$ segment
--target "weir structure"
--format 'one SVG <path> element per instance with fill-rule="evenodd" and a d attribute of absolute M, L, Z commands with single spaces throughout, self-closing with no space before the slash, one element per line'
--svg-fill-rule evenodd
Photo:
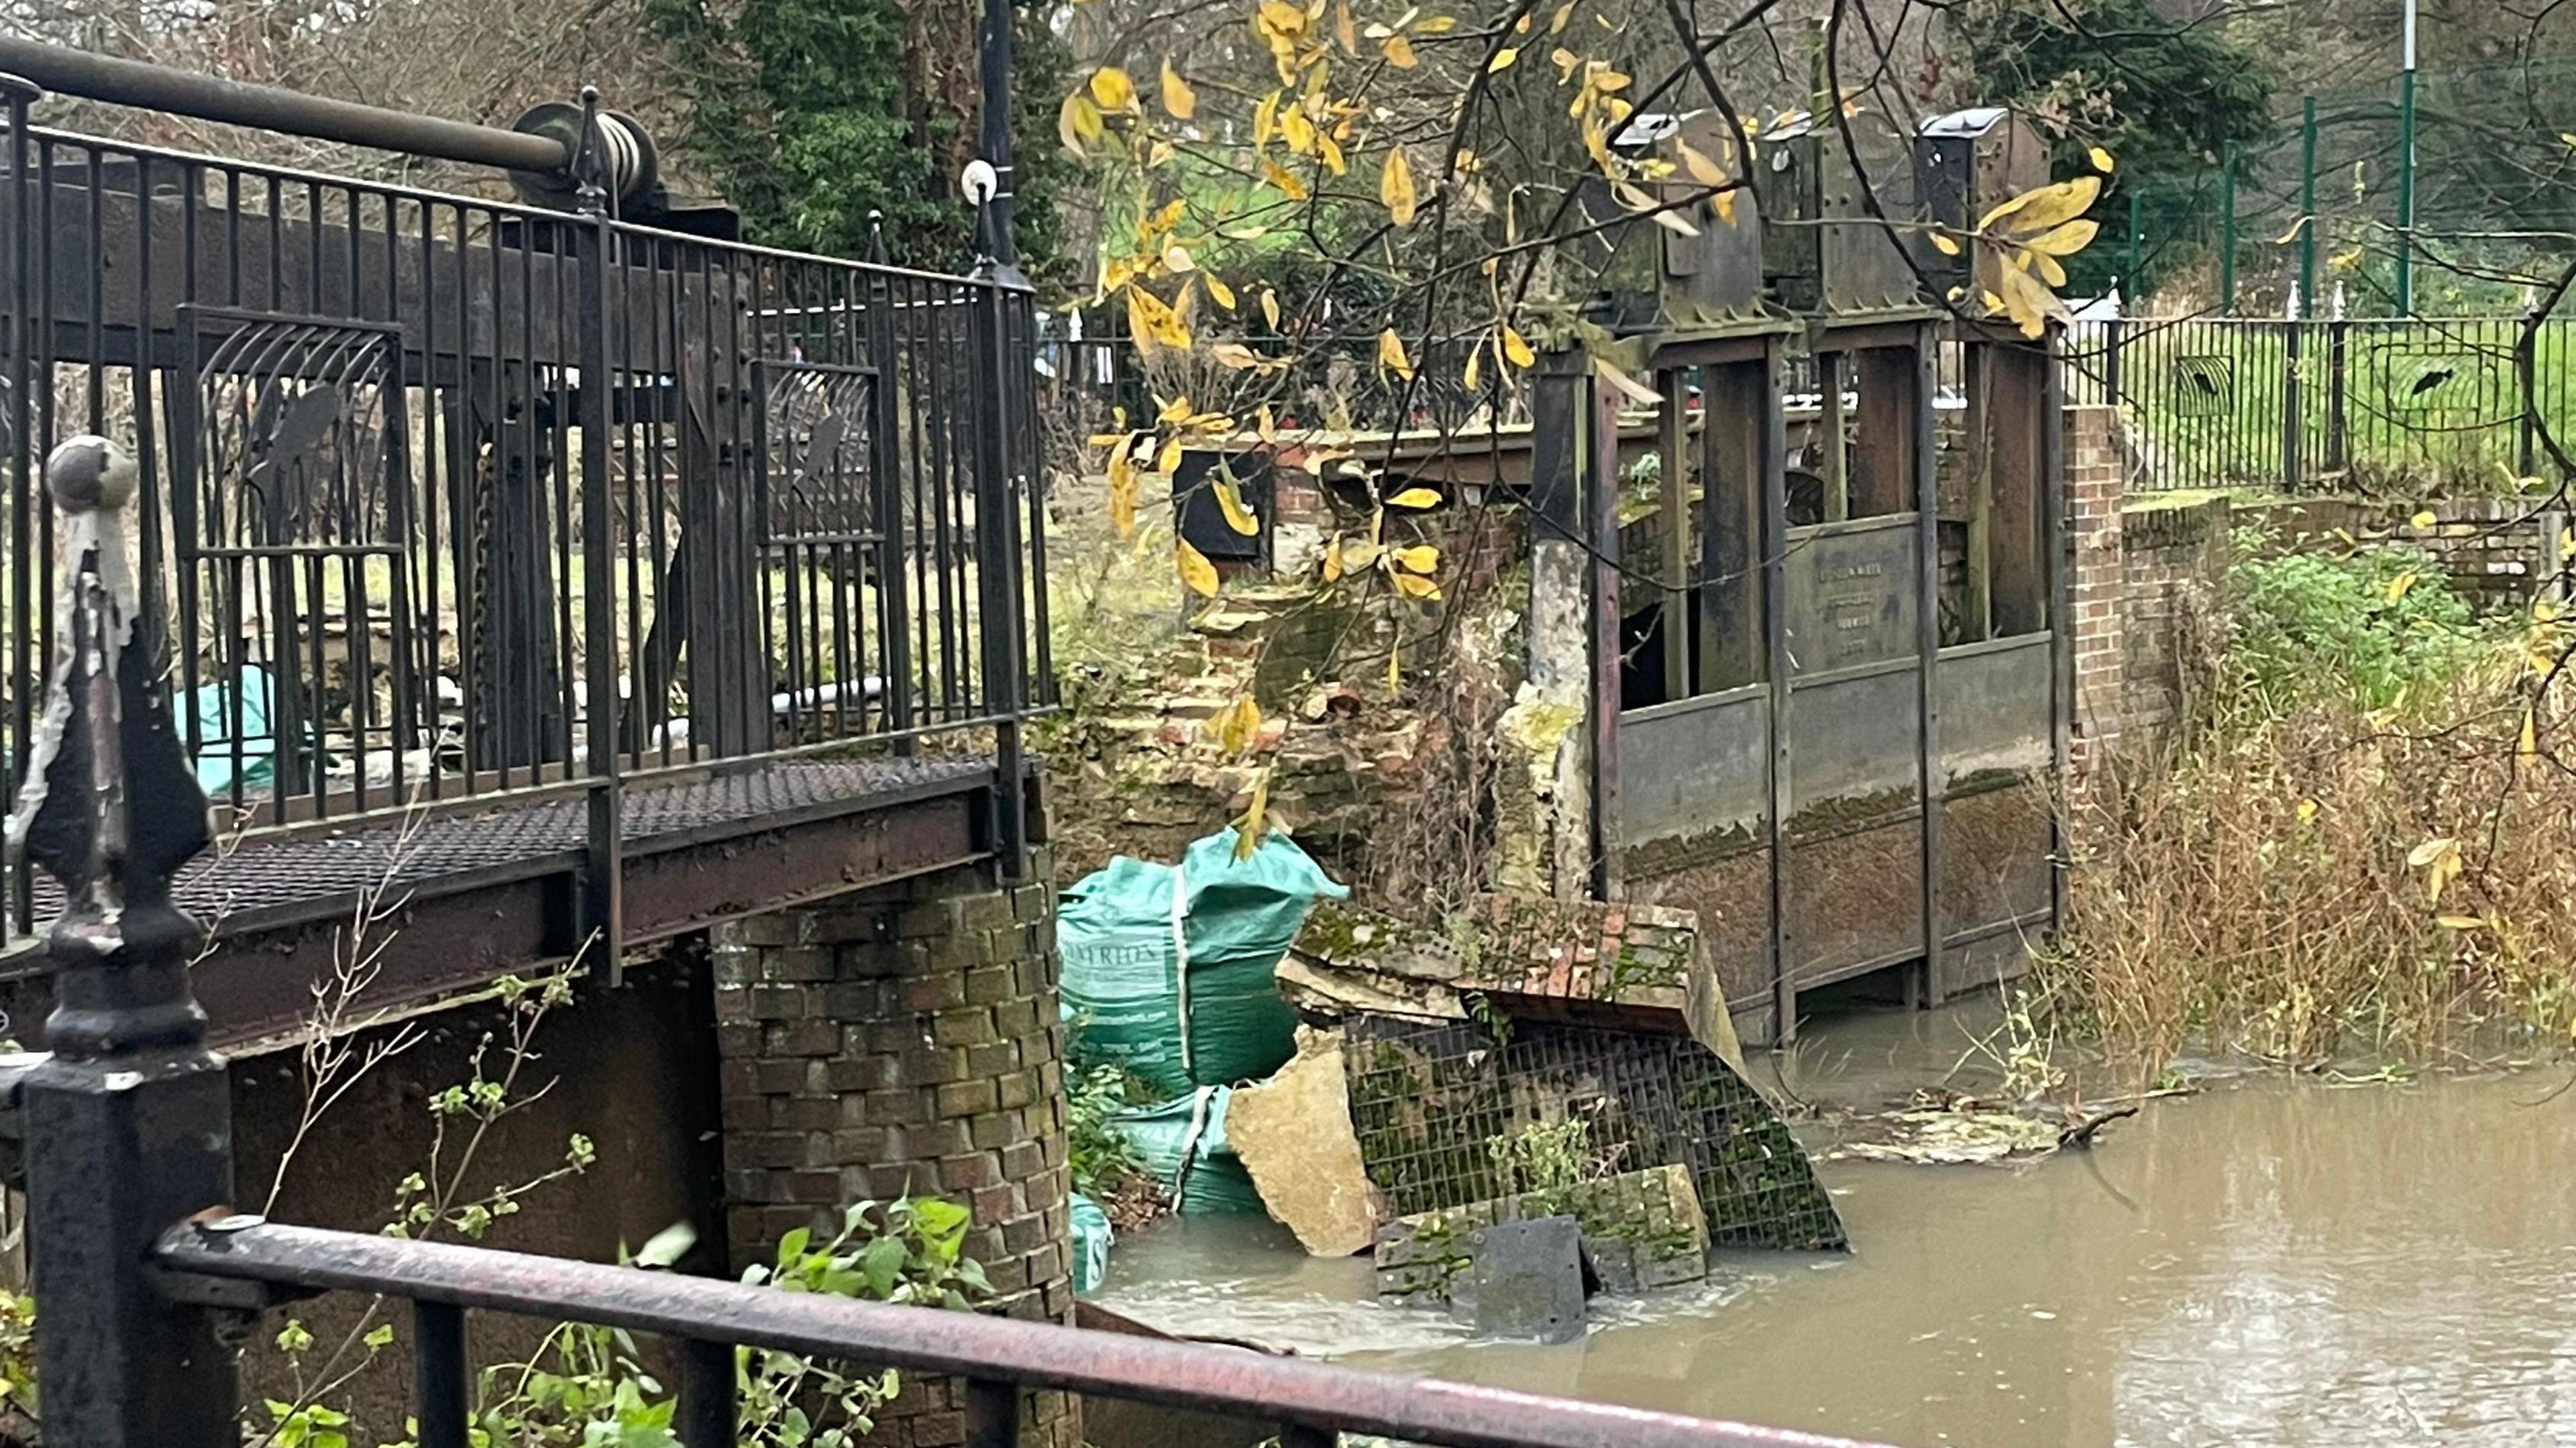
<path fill-rule="evenodd" d="M 2035 342 L 1961 313 L 1991 255 L 1953 258 L 1923 241 L 1929 223 L 1963 234 L 1997 201 L 2048 181 L 2046 149 L 2023 119 L 1991 107 L 1928 120 L 1912 135 L 1823 126 L 1796 112 L 1757 137 L 1759 162 L 1724 216 L 1702 207 L 1696 237 L 1632 222 L 1629 246 L 1656 248 L 1648 298 L 1611 295 L 1601 309 L 1651 373 L 1660 404 L 1653 504 L 1623 504 L 1616 399 L 1571 366 L 1554 372 L 1536 414 L 1568 441 L 1537 449 L 1535 548 L 1578 542 L 1590 623 L 1589 797 L 1599 894 L 1699 911 L 1737 1035 L 1749 1045 L 1794 1040 L 1801 992 L 1879 973 L 1917 1004 L 2019 972 L 2030 939 L 2053 928 L 2061 907 L 2053 783 L 2068 753 L 2071 620 L 2064 605 L 2055 328 Z M 1648 123 L 1649 144 L 1679 134 L 1703 154 L 1731 154 L 1731 117 L 1704 115 Z M 1791 454 L 1792 405 L 1807 442 Z"/>

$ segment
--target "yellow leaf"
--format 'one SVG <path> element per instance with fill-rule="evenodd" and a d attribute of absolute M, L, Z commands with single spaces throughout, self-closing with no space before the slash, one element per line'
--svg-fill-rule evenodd
<path fill-rule="evenodd" d="M 1386 677 L 1386 684 L 1390 692 L 1400 691 L 1401 685 L 1401 664 L 1400 645 L 1391 644 L 1389 654 Z"/>
<path fill-rule="evenodd" d="M 1396 591 L 1403 597 L 1426 601 L 1437 601 L 1441 596 L 1440 589 L 1432 580 L 1410 573 L 1399 572 L 1390 575 Z"/>
<path fill-rule="evenodd" d="M 2409 520 L 2409 526 L 2419 530 L 2433 528 L 2438 520 L 2436 514 L 2430 510 L 2423 510 L 2412 515 Z M 2576 538 L 2575 534 L 2570 538 Z"/>
<path fill-rule="evenodd" d="M 1516 62 L 1519 52 L 1518 47 L 1505 47 L 1496 52 L 1487 67 L 1487 73 L 1492 74 L 1499 73 L 1509 68 Z"/>
<path fill-rule="evenodd" d="M 1595 370 L 1601 378 L 1632 401 L 1649 408 L 1660 407 L 1662 399 L 1656 392 L 1640 383 L 1614 364 L 1596 355 L 1594 359 Z"/>
<path fill-rule="evenodd" d="M 1344 571 L 1362 571 L 1374 565 L 1380 554 L 1379 544 L 1366 540 L 1357 540 L 1344 544 L 1340 551 L 1340 561 Z"/>
<path fill-rule="evenodd" d="M 1337 177 L 1347 173 L 1347 162 L 1342 148 L 1332 136 L 1319 134 L 1316 141 L 1317 154 L 1329 170 Z"/>
<path fill-rule="evenodd" d="M 1380 198 L 1388 210 L 1390 218 L 1398 227 L 1410 227 L 1416 215 L 1417 195 L 1414 181 L 1403 147 L 1395 146 L 1389 148 L 1380 179 Z"/>
<path fill-rule="evenodd" d="M 1214 565 L 1184 537 L 1176 542 L 1176 568 L 1181 581 L 1192 591 L 1204 597 L 1214 598 L 1218 591 L 1219 581 Z"/>
<path fill-rule="evenodd" d="M 1185 247 L 1174 242 L 1163 249 L 1160 260 L 1167 271 L 1176 274 L 1190 272 L 1195 268 L 1195 262 Z"/>
<path fill-rule="evenodd" d="M 1257 742 L 1262 723 L 1262 714 L 1256 701 L 1247 694 L 1233 699 L 1209 719 L 1204 727 L 1206 733 L 1220 749 L 1229 754 L 1240 754 Z"/>
<path fill-rule="evenodd" d="M 1452 16 L 1433 16 L 1424 19 L 1411 27 L 1415 33 L 1426 35 L 1446 34 L 1455 28 L 1457 23 L 1456 18 Z"/>
<path fill-rule="evenodd" d="M 2404 570 L 2393 577 L 2386 586 L 2386 599 L 2393 602 L 2403 598 L 2417 582 L 2418 574 L 2413 570 Z"/>
<path fill-rule="evenodd" d="M 1244 344 L 1237 342 L 1220 342 L 1210 348 L 1210 357 L 1220 365 L 1230 370 L 1249 370 L 1261 366 L 1263 359 Z"/>
<path fill-rule="evenodd" d="M 1391 550 L 1391 555 L 1399 567 L 1410 572 L 1427 575 L 1436 571 L 1439 555 L 1437 546 L 1424 544 Z"/>
<path fill-rule="evenodd" d="M 1304 183 L 1269 158 L 1264 157 L 1261 162 L 1265 180 L 1291 201 L 1305 201 L 1311 193 Z"/>
<path fill-rule="evenodd" d="M 2108 150 L 2096 144 L 2089 149 L 2088 156 L 2090 163 L 2096 171 L 2107 175 L 2115 170 L 2114 158 Z"/>
<path fill-rule="evenodd" d="M 1322 563 L 1322 579 L 1328 584 L 1338 581 L 1344 572 L 1342 539 L 1337 535 L 1328 544 Z"/>
<path fill-rule="evenodd" d="M 1947 234 L 1937 231 L 1929 233 L 1930 244 L 1944 256 L 1958 256 L 1961 252 L 1960 244 Z"/>
<path fill-rule="evenodd" d="M 1462 385 L 1468 392 L 1474 392 L 1479 388 L 1481 377 L 1481 366 L 1485 349 L 1481 345 L 1470 350 L 1462 372 Z"/>
<path fill-rule="evenodd" d="M 1162 62 L 1160 82 L 1161 99 L 1164 110 L 1175 120 L 1187 121 L 1193 118 L 1196 104 L 1196 94 L 1167 58 Z"/>
<path fill-rule="evenodd" d="M 1185 448 L 1185 439 L 1180 433 L 1174 433 L 1166 438 L 1160 447 L 1156 461 L 1156 471 L 1168 475 L 1176 471 L 1183 459 Z"/>
<path fill-rule="evenodd" d="M 1414 378 L 1414 367 L 1401 338 L 1392 327 L 1381 332 L 1377 341 L 1377 362 L 1381 372 L 1391 370 L 1408 382 Z"/>
<path fill-rule="evenodd" d="M 2064 287 L 2068 281 L 2068 275 L 2054 257 L 2043 252 L 2026 250 L 2021 255 L 2027 259 L 2032 270 L 2051 287 Z"/>
<path fill-rule="evenodd" d="M 2521 724 L 2517 747 L 2518 756 L 2528 759 L 2536 756 L 2538 752 L 2536 732 L 2536 714 L 2532 705 L 2526 704 L 2522 714 Z"/>
<path fill-rule="evenodd" d="M 1292 39 L 1304 32 L 1308 17 L 1304 10 L 1283 0 L 1263 0 L 1257 11 L 1256 26 L 1270 34 Z"/>
<path fill-rule="evenodd" d="M 1676 155 L 1685 170 L 1697 183 L 1714 188 L 1725 186 L 1728 179 L 1723 169 L 1716 161 L 1684 142 L 1675 140 Z"/>
<path fill-rule="evenodd" d="M 1275 330 L 1279 325 L 1281 315 L 1278 300 L 1274 291 L 1265 287 L 1261 295 L 1261 308 L 1268 325 Z"/>
<path fill-rule="evenodd" d="M 1122 437 L 1110 453 L 1108 461 L 1109 500 L 1110 516 L 1114 531 L 1121 538 L 1132 536 L 1135 530 L 1136 510 L 1139 488 L 1132 455 L 1133 434 Z"/>
<path fill-rule="evenodd" d="M 1526 339 L 1514 328 L 1506 324 L 1501 330 L 1501 344 L 1504 357 L 1514 366 L 1525 370 L 1534 366 L 1537 359 L 1534 350 Z"/>
<path fill-rule="evenodd" d="M 1270 777 L 1266 769 L 1254 781 L 1247 811 L 1235 823 L 1238 837 L 1233 847 L 1233 857 L 1238 861 L 1248 860 L 1258 849 L 1268 833 L 1266 814 Z"/>
<path fill-rule="evenodd" d="M 1258 437 L 1264 442 L 1275 446 L 1278 441 L 1274 417 L 1270 404 L 1264 403 L 1257 409 L 1255 430 Z"/>
<path fill-rule="evenodd" d="M 1336 5 L 1335 22 L 1335 34 L 1336 42 L 1345 54 L 1356 55 L 1358 38 L 1354 17 L 1347 0 L 1342 0 Z"/>
<path fill-rule="evenodd" d="M 1736 224 L 1736 191 L 1732 188 L 1718 191 L 1710 200 L 1715 211 L 1723 223 L 1731 227 Z"/>
<path fill-rule="evenodd" d="M 1410 509 L 1426 509 L 1436 506 L 1443 500 L 1437 491 L 1427 487 L 1415 486 L 1400 491 L 1386 500 L 1388 506 Z"/>
<path fill-rule="evenodd" d="M 2321 807 L 2315 799 L 2301 799 L 2296 809 L 2296 815 L 2299 822 L 2304 825 L 2313 822 L 2321 811 Z"/>
<path fill-rule="evenodd" d="M 2061 257 L 2075 254 L 2091 243 L 2098 233 L 2099 225 L 2095 220 L 2079 218 L 2069 221 L 2025 242 L 2025 247 L 2033 252 L 2045 255 Z"/>
<path fill-rule="evenodd" d="M 1397 68 L 1408 69 L 1418 66 L 1419 58 L 1408 38 L 1398 33 L 1390 37 L 1383 43 L 1382 52 L 1387 62 Z"/>
<path fill-rule="evenodd" d="M 1563 32 L 1570 20 L 1574 9 L 1573 3 L 1567 3 L 1559 6 L 1552 16 L 1549 25 L 1549 33 L 1553 35 Z"/>
<path fill-rule="evenodd" d="M 1157 347 L 1156 333 L 1158 329 L 1155 314 L 1162 304 L 1142 287 L 1132 285 L 1125 291 L 1130 335 L 1140 354 L 1150 357 Z"/>
<path fill-rule="evenodd" d="M 1092 98 L 1104 112 L 1123 112 L 1136 106 L 1136 94 L 1132 79 L 1119 67 L 1105 65 L 1091 74 L 1088 85 Z"/>
<path fill-rule="evenodd" d="M 2445 913 L 2437 917 L 2437 924 L 2445 929 L 2456 931 L 2473 931 L 2487 928 L 2487 922 L 2481 918 L 2476 916 Z"/>
<path fill-rule="evenodd" d="M 1235 293 L 1217 276 L 1207 273 L 1201 273 L 1209 297 L 1226 311 L 1233 311 L 1237 303 Z"/>
<path fill-rule="evenodd" d="M 2094 201 L 2101 190 L 2101 176 L 2089 175 L 2069 181 L 2031 189 L 1994 207 L 1979 222 L 1978 230 L 1983 231 L 2009 219 L 2013 224 L 2008 230 L 2021 234 L 2040 233 L 2082 214 Z"/>
<path fill-rule="evenodd" d="M 2025 338 L 2035 340 L 2044 335 L 2048 318 L 2056 306 L 2055 298 L 2026 271 L 2016 267 L 2008 267 L 2001 270 L 2003 309 Z"/>
<path fill-rule="evenodd" d="M 1087 94 L 1079 90 L 1067 95 L 1059 110 L 1058 127 L 1060 144 L 1077 155 L 1087 155 L 1086 145 L 1097 143 L 1106 134 L 1103 120 L 1098 108 Z"/>
<path fill-rule="evenodd" d="M 1255 536 L 1259 531 L 1259 522 L 1243 501 L 1234 479 L 1221 468 L 1210 477 L 1210 487 L 1225 522 L 1232 531 L 1242 536 Z"/>
<path fill-rule="evenodd" d="M 1253 143 L 1256 150 L 1265 146 L 1277 131 L 1278 108 L 1282 100 L 1283 92 L 1274 89 L 1257 104 L 1253 119 Z"/>
<path fill-rule="evenodd" d="M 1291 103 L 1280 109 L 1278 123 L 1281 140 L 1293 153 L 1304 154 L 1314 149 L 1317 134 L 1311 118 L 1307 114 L 1302 103 Z"/>

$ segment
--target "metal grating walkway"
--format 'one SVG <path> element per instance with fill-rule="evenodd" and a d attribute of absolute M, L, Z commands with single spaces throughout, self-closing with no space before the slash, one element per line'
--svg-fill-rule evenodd
<path fill-rule="evenodd" d="M 382 881 L 419 890 L 458 875 L 495 873 L 584 851 L 587 802 L 577 794 L 401 819 L 383 819 L 340 827 L 312 826 L 246 837 L 236 848 L 206 853 L 183 870 L 173 885 L 178 902 L 200 921 L 241 925 L 311 915 L 319 902 L 341 902 Z M 922 795 L 969 789 L 991 777 L 993 762 L 988 755 L 931 755 L 755 762 L 667 783 L 639 781 L 626 788 L 621 836 L 630 852 L 648 853 L 656 841 L 684 833 L 754 834 L 786 815 L 854 812 Z M 61 897 L 51 878 L 38 874 L 34 929 L 39 934 L 60 910 Z"/>

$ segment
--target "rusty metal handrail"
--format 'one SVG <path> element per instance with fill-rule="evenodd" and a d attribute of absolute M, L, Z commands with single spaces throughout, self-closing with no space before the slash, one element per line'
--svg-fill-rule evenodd
<path fill-rule="evenodd" d="M 1868 1448 L 1849 1439 L 1332 1366 L 1312 1361 L 960 1312 L 871 1302 L 461 1245 L 233 1219 L 184 1223 L 162 1237 L 158 1263 L 171 1271 L 299 1289 L 382 1293 L 446 1307 L 575 1320 L 696 1342 L 749 1346 L 964 1377 L 973 1382 L 1059 1390 L 1269 1419 L 1314 1431 L 1313 1443 L 1345 1431 L 1462 1448 Z M 1003 1413 L 971 1448 L 1012 1442 L 1018 1414 Z M 684 1401 L 680 1417 L 701 1421 Z"/>
<path fill-rule="evenodd" d="M 214 121 L 409 154 L 539 173 L 562 171 L 572 159 L 561 141 L 552 137 L 416 114 L 236 81 L 9 36 L 0 36 L 0 69 L 51 90 L 119 105 L 158 110 Z"/>

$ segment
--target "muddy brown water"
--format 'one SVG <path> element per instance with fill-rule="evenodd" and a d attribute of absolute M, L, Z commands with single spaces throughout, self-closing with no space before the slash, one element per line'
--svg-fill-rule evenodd
<path fill-rule="evenodd" d="M 2003 1168 L 1830 1161 L 1821 1167 L 1856 1244 L 1848 1257 L 1726 1254 L 1710 1283 L 1643 1300 L 1595 1302 L 1587 1341 L 1561 1348 L 1473 1342 L 1431 1313 L 1375 1305 L 1366 1259 L 1312 1260 L 1265 1220 L 1197 1219 L 1135 1231 L 1118 1244 L 1101 1302 L 1172 1331 L 1252 1339 L 1363 1366 L 1922 1445 L 2576 1444 L 2576 1095 L 2562 1068 L 2352 1085 L 2266 1074 L 2220 1077 L 2105 1130 L 2097 1148 Z M 1971 1013 L 1879 1014 L 1827 1024 L 1786 1065 L 1787 1082 L 1808 1100 L 1871 1107 L 1950 1067 L 1981 1019 Z"/>

